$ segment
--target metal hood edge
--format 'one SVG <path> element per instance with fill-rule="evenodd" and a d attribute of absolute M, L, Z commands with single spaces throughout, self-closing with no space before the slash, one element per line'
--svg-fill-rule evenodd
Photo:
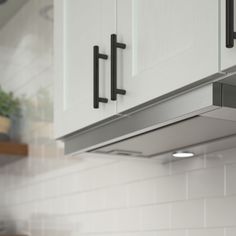
<path fill-rule="evenodd" d="M 137 107 L 113 118 L 78 131 L 62 139 L 65 144 L 65 154 L 76 154 L 84 152 L 91 152 L 115 155 L 122 155 L 140 157 L 155 157 L 159 156 L 165 158 L 172 152 L 189 148 L 194 149 L 197 154 L 213 151 L 220 148 L 236 145 L 236 67 L 206 78 L 199 82 L 175 91 L 162 97 Z M 218 144 L 221 140 L 224 146 Z M 228 141 L 222 141 L 223 139 Z"/>

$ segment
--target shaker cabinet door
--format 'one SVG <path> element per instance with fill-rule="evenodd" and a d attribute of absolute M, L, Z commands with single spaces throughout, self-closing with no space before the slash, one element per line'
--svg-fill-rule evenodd
<path fill-rule="evenodd" d="M 133 107 L 200 80 L 201 79 L 217 72 L 219 69 L 218 61 L 219 57 L 219 7 L 218 0 L 137 0 L 117 0 L 117 26 L 116 33 L 118 42 L 126 44 L 126 49 L 117 49 L 117 88 L 126 90 L 126 95 L 118 95 L 117 100 L 117 111 L 122 112 Z"/>
<path fill-rule="evenodd" d="M 115 11 L 116 7 L 115 0 L 55 0 L 55 92 L 55 136 L 58 138 L 74 132 L 102 120 L 115 114 L 116 110 L 116 104 L 109 99 L 110 93 L 110 60 L 109 56 L 110 42 L 109 36 L 115 29 Z M 99 58 L 99 96 L 108 99 L 108 103 L 99 102 L 99 108 L 95 110 L 93 106 L 94 92 L 94 85 L 93 80 L 94 66 L 93 49 L 94 45 L 99 45 L 99 53 L 108 55 L 108 59 Z"/>

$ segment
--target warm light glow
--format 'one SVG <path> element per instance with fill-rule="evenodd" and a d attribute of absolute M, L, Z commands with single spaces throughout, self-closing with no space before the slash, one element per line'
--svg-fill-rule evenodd
<path fill-rule="evenodd" d="M 174 152 L 172 155 L 173 157 L 180 158 L 184 158 L 193 157 L 194 155 L 194 153 L 185 151 L 176 151 L 178 152 Z"/>

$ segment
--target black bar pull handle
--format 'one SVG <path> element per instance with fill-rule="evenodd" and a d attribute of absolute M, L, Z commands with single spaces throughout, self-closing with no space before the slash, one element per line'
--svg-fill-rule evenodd
<path fill-rule="evenodd" d="M 94 92 L 93 107 L 96 109 L 100 108 L 99 107 L 99 102 L 103 103 L 107 103 L 108 101 L 108 99 L 106 98 L 99 97 L 99 59 L 104 59 L 104 60 L 108 59 L 108 56 L 104 54 L 100 54 L 99 51 L 99 46 L 94 46 L 93 49 L 93 60 L 94 58 L 93 67 L 94 73 L 93 80 L 94 84 L 93 91 Z"/>
<path fill-rule="evenodd" d="M 126 94 L 126 90 L 122 89 L 118 89 L 117 86 L 117 48 L 124 49 L 126 48 L 126 44 L 122 43 L 118 43 L 117 40 L 117 36 L 116 34 L 112 34 L 111 37 L 111 100 L 115 101 L 116 99 L 117 101 L 117 94 L 124 95 Z"/>
<path fill-rule="evenodd" d="M 234 0 L 226 0 L 226 46 L 227 48 L 231 48 L 234 47 L 234 39 L 236 39 L 236 32 L 234 32 Z"/>

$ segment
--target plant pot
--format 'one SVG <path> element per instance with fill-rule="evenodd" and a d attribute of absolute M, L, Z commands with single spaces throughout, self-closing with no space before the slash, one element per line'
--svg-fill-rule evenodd
<path fill-rule="evenodd" d="M 0 140 L 9 140 L 9 133 L 11 125 L 11 121 L 10 119 L 6 117 L 0 116 Z"/>

